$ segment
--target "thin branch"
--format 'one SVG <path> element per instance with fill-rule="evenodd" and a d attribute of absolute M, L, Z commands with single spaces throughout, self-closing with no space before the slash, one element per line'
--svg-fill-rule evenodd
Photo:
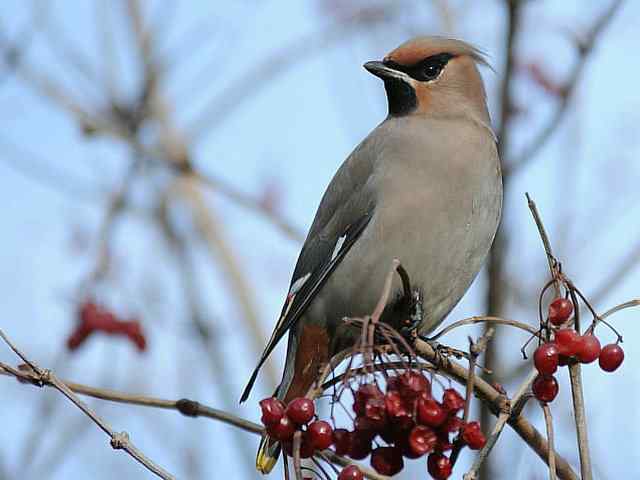
<path fill-rule="evenodd" d="M 556 480 L 557 476 L 556 471 L 555 457 L 554 444 L 554 438 L 552 417 L 549 405 L 543 402 L 540 402 L 542 410 L 544 415 L 548 442 L 550 447 L 549 450 L 549 458 L 548 462 L 549 468 L 549 480 Z"/>
<path fill-rule="evenodd" d="M 193 175 L 205 185 L 229 199 L 240 206 L 249 210 L 254 211 L 262 216 L 273 224 L 277 228 L 288 237 L 297 242 L 301 243 L 305 237 L 304 233 L 272 208 L 270 208 L 258 199 L 251 195 L 247 194 L 218 178 L 193 171 Z"/>
<path fill-rule="evenodd" d="M 504 167 L 504 175 L 513 174 L 519 170 L 538 154 L 557 130 L 559 125 L 565 117 L 575 91 L 580 80 L 588 60 L 593 51 L 597 41 L 622 4 L 624 0 L 615 0 L 595 22 L 583 38 L 577 41 L 579 57 L 570 74 L 560 101 L 553 115 L 546 125 L 523 150 L 524 151 Z"/>
<path fill-rule="evenodd" d="M 503 325 L 517 328 L 527 332 L 538 337 L 539 333 L 538 330 L 525 323 L 513 320 L 492 316 L 475 316 L 460 320 L 459 320 L 449 325 L 430 338 L 432 340 L 436 340 L 440 338 L 455 329 L 467 325 L 471 325 L 481 323 L 485 323 L 488 325 Z"/>
<path fill-rule="evenodd" d="M 100 417 L 82 401 L 76 395 L 64 382 L 60 381 L 52 371 L 43 369 L 38 366 L 32 361 L 13 344 L 0 328 L 0 336 L 11 349 L 31 368 L 35 379 L 34 384 L 41 386 L 45 384 L 49 384 L 65 396 L 111 438 L 111 445 L 113 449 L 122 449 L 142 465 L 157 476 L 166 480 L 174 480 L 173 476 L 157 465 L 144 455 L 131 441 L 127 433 L 114 431 L 109 424 Z"/>
<path fill-rule="evenodd" d="M 212 419 L 240 429 L 246 432 L 259 435 L 264 434 L 264 427 L 260 425 L 224 411 L 202 404 L 197 401 L 188 399 L 171 400 L 127 393 L 109 389 L 97 388 L 74 382 L 59 380 L 70 390 L 78 394 L 109 401 L 126 404 L 177 411 L 185 416 L 194 418 L 201 417 Z M 22 382 L 40 386 L 54 386 L 45 378 L 38 375 L 35 371 L 16 369 L 0 361 L 0 375 L 6 375 L 14 377 Z M 366 477 L 371 480 L 383 480 L 387 478 L 357 463 L 336 454 L 330 450 L 315 453 L 321 458 L 325 458 L 336 464 L 343 466 L 352 465 L 357 465 Z"/>
<path fill-rule="evenodd" d="M 234 251 L 223 236 L 221 225 L 216 221 L 213 211 L 206 206 L 204 198 L 198 187 L 197 179 L 185 176 L 177 186 L 180 194 L 191 208 L 194 216 L 194 220 L 201 236 L 205 242 L 211 256 L 220 263 L 228 278 L 232 297 L 236 300 L 242 312 L 242 317 L 246 326 L 249 330 L 253 348 L 257 352 L 261 352 L 267 338 L 258 317 L 258 311 L 252 294 L 253 290 L 239 265 Z M 272 362 L 267 362 L 265 370 L 270 385 L 276 385 L 279 380 Z"/>
<path fill-rule="evenodd" d="M 521 384 L 516 393 L 509 402 L 509 407 L 502 410 L 499 414 L 491 434 L 489 436 L 485 445 L 477 455 L 471 467 L 464 477 L 464 480 L 474 480 L 478 478 L 478 473 L 484 462 L 494 447 L 505 426 L 515 413 L 519 415 L 528 398 L 527 396 L 533 381 L 539 373 L 534 369 Z"/>
<path fill-rule="evenodd" d="M 549 446 L 546 440 L 526 418 L 520 414 L 520 410 L 513 410 L 507 397 L 483 379 L 476 377 L 474 384 L 475 395 L 484 402 L 491 412 L 497 416 L 502 412 L 508 412 L 508 418 L 507 422 L 535 453 L 547 464 Z M 467 369 L 451 359 L 443 359 L 434 346 L 423 340 L 417 339 L 414 346 L 417 354 L 426 360 L 433 363 L 454 380 L 462 385 L 467 384 L 468 374 Z M 559 478 L 565 480 L 578 480 L 576 475 L 567 461 L 556 453 L 557 465 Z"/>
<path fill-rule="evenodd" d="M 344 36 L 358 32 L 359 28 L 365 26 L 370 26 L 387 18 L 392 11 L 399 7 L 396 2 L 388 2 L 382 5 L 363 8 L 347 18 L 341 19 L 339 23 L 330 27 L 326 31 L 311 34 L 295 41 L 283 48 L 268 56 L 254 67 L 249 69 L 239 78 L 234 81 L 211 101 L 207 103 L 201 113 L 194 118 L 187 130 L 189 138 L 196 142 L 200 141 L 208 133 L 214 130 L 219 124 L 227 119 L 232 111 L 255 95 L 259 89 L 271 84 L 272 80 L 298 63 L 313 57 L 314 53 L 321 52 L 339 42 L 344 41 Z M 260 81 L 256 82 L 257 77 Z"/>
<path fill-rule="evenodd" d="M 581 365 L 577 362 L 573 362 L 568 366 L 570 376 L 576 431 L 581 467 L 582 480 L 592 480 L 592 471 L 589 447 L 586 416 L 581 374 Z M 557 263 L 553 254 L 549 240 L 540 216 L 535 204 L 528 194 L 526 194 L 529 206 L 539 231 L 540 236 L 543 242 L 551 273 L 554 283 L 558 281 L 559 275 Z M 580 335 L 579 312 L 579 305 L 575 298 L 575 294 L 574 289 L 569 289 L 572 296 L 575 309 L 574 321 L 576 330 Z M 560 287 L 556 287 L 558 291 Z"/>

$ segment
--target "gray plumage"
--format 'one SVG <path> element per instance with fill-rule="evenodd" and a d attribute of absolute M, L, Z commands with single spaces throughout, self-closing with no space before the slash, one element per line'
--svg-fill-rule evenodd
<path fill-rule="evenodd" d="M 485 63 L 479 51 L 461 41 L 436 37 L 419 37 L 401 46 L 386 57 L 384 62 L 370 62 L 364 66 L 385 82 L 390 115 L 363 140 L 340 167 L 325 192 L 295 267 L 289 296 L 273 335 L 243 396 L 247 396 L 258 369 L 278 341 L 289 330 L 289 338 L 285 368 L 277 396 L 284 399 L 293 391 L 303 391 L 314 377 L 307 372 L 353 343 L 356 332 L 342 321 L 344 317 L 361 317 L 372 313 L 380 297 L 384 281 L 394 259 L 398 258 L 410 276 L 412 287 L 421 291 L 424 316 L 418 332 L 425 335 L 438 326 L 464 294 L 479 271 L 492 243 L 500 218 L 502 198 L 500 164 L 486 106 L 484 88 L 475 63 Z M 314 325 L 327 332 L 325 358 L 301 355 L 299 348 L 302 330 Z M 382 320 L 397 325 L 406 318 L 406 311 L 395 310 L 392 303 L 402 296 L 402 285 L 396 276 L 392 289 L 392 300 L 385 310 Z M 258 470 L 269 472 L 277 447 L 266 438 L 263 442 L 257 460 Z M 298 358 L 306 358 L 302 366 Z"/>

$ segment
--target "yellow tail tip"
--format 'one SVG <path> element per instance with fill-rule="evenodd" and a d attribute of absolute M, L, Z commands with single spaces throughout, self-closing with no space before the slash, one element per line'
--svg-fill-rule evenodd
<path fill-rule="evenodd" d="M 269 445 L 274 441 L 270 441 L 269 437 L 266 436 L 262 438 L 256 458 L 256 469 L 263 474 L 269 474 L 273 469 L 277 461 L 280 451 L 280 449 L 274 444 Z"/>

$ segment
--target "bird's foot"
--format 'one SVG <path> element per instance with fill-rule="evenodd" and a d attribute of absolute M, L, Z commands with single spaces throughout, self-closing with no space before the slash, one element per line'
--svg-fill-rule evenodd
<path fill-rule="evenodd" d="M 424 317 L 423 302 L 421 292 L 416 290 L 411 293 L 411 296 L 408 300 L 408 314 L 404 322 L 399 331 L 402 336 L 412 345 L 419 336 L 418 331 L 423 322 Z"/>

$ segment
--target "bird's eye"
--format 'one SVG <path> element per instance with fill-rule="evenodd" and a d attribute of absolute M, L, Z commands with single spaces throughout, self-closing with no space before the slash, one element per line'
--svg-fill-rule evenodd
<path fill-rule="evenodd" d="M 428 59 L 424 64 L 421 70 L 421 75 L 426 81 L 435 79 L 440 73 L 445 65 L 441 61 L 433 59 Z"/>

